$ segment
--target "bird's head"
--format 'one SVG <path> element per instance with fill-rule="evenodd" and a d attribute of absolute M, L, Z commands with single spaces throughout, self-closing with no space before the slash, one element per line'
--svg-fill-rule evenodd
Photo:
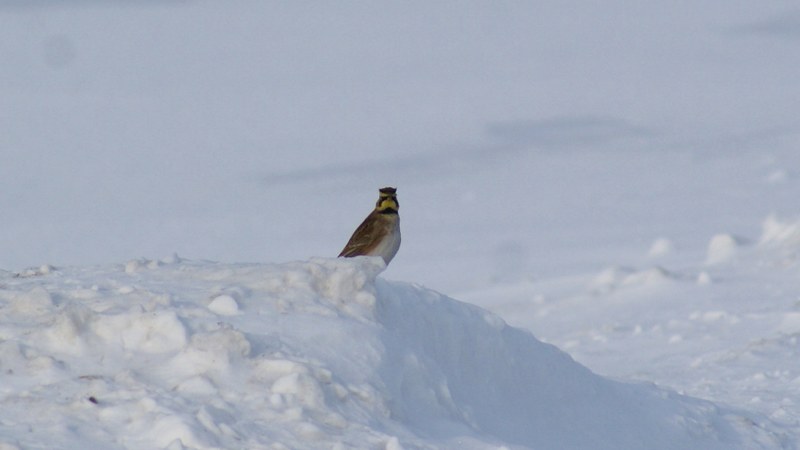
<path fill-rule="evenodd" d="M 396 188 L 390 187 L 384 187 L 379 190 L 379 198 L 376 204 L 376 211 L 385 214 L 395 214 L 398 212 L 399 206 L 396 195 Z"/>

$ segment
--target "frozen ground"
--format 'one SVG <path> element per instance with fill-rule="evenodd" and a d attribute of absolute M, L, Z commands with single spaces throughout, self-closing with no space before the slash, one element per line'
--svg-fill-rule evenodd
<path fill-rule="evenodd" d="M 384 371 L 364 373 L 374 399 L 347 403 L 315 371 L 352 383 L 355 375 L 337 369 L 339 346 L 309 363 L 313 345 L 277 357 L 257 324 L 277 297 L 256 278 L 322 267 L 327 271 L 291 285 L 309 295 L 283 299 L 301 310 L 295 321 L 332 311 L 331 322 L 308 320 L 335 337 L 359 332 L 353 317 L 363 318 L 365 344 L 426 356 L 431 348 L 414 348 L 413 333 L 386 335 L 393 321 L 382 321 L 356 300 L 351 311 L 309 280 L 351 270 L 317 257 L 335 256 L 373 203 L 378 186 L 398 186 L 404 243 L 391 266 L 366 288 L 377 304 L 436 297 L 426 287 L 489 310 L 565 352 L 597 374 L 624 382 L 653 382 L 666 391 L 620 385 L 644 397 L 672 391 L 655 411 L 697 418 L 696 448 L 797 448 L 800 431 L 798 343 L 799 323 L 800 126 L 796 110 L 800 94 L 800 13 L 793 2 L 578 3 L 358 4 L 320 5 L 261 2 L 0 1 L 0 210 L 3 214 L 0 254 L 2 308 L 20 319 L 4 316 L 3 359 L 32 374 L 26 383 L 4 383 L 4 409 L 36 407 L 52 422 L 47 434 L 67 448 L 83 448 L 88 442 L 145 447 L 184 435 L 186 446 L 228 446 L 268 430 L 257 423 L 298 406 L 272 403 L 262 416 L 252 416 L 261 397 L 239 401 L 246 391 L 227 382 L 227 376 L 254 377 L 271 396 L 279 369 L 257 367 L 260 358 L 295 359 L 286 374 L 304 373 L 322 387 L 324 401 L 310 399 L 273 440 L 294 448 L 307 425 L 322 447 L 339 437 L 386 447 L 462 446 L 448 439 L 459 434 L 476 446 L 542 444 L 491 431 L 465 414 L 476 405 L 421 408 L 460 431 L 427 430 L 407 416 L 379 416 L 377 399 L 396 395 Z M 170 391 L 191 376 L 168 365 L 203 352 L 222 352 L 224 376 L 197 365 L 195 391 Z M 428 325 L 426 333 L 452 319 L 469 335 L 487 333 L 461 305 Z M 421 364 L 437 373 L 413 386 L 467 386 L 449 376 L 445 366 Z M 11 411 L 3 417 L 4 440 L 19 447 L 34 443 L 18 433 Z M 182 256 L 149 269 L 149 261 L 114 266 L 136 257 L 158 258 L 176 253 Z M 138 436 L 168 417 L 162 441 Z M 202 409 L 197 396 L 206 393 L 228 403 Z M 540 343 L 528 335 L 533 359 L 549 360 Z M 663 422 L 638 422 L 640 432 L 657 434 Z M 277 335 L 281 339 L 314 339 L 299 329 Z M 87 431 L 94 414 L 108 416 L 96 433 Z M 108 327 L 134 330 L 120 344 Z M 609 379 L 585 375 L 588 382 L 610 387 Z M 423 306 L 409 308 L 409 314 L 441 313 Z M 164 333 L 142 338 L 147 323 Z M 341 429 L 327 422 L 327 414 L 339 414 Z M 231 284 L 243 291 L 215 292 Z M 150 363 L 163 370 L 148 376 Z"/>
<path fill-rule="evenodd" d="M 166 261 L 131 260 L 126 265 L 59 270 L 47 266 L 2 280 L 0 319 L 1 390 L 0 437 L 6 448 L 251 448 L 382 448 L 472 448 L 711 449 L 777 447 L 790 441 L 783 430 L 759 416 L 679 395 L 650 385 L 625 384 L 598 377 L 556 348 L 540 342 L 527 332 L 507 326 L 498 316 L 418 286 L 374 278 L 384 268 L 381 258 L 325 259 L 279 265 L 229 265 L 187 262 L 174 256 Z"/>

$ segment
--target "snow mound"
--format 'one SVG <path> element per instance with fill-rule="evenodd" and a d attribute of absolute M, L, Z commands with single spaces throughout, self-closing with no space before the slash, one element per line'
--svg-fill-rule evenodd
<path fill-rule="evenodd" d="M 743 243 L 742 239 L 736 237 L 730 234 L 724 233 L 713 235 L 708 246 L 706 261 L 706 265 L 713 265 L 733 260 L 737 255 Z"/>
<path fill-rule="evenodd" d="M 675 244 L 670 240 L 666 238 L 658 238 L 652 243 L 650 248 L 648 252 L 648 256 L 652 258 L 657 258 L 669 255 L 675 253 Z"/>
<path fill-rule="evenodd" d="M 379 257 L 346 259 L 321 259 L 277 265 L 229 265 L 179 260 L 156 263 L 141 261 L 120 266 L 92 268 L 57 268 L 0 280 L 0 444 L 6 448 L 130 448 L 134 449 L 231 448 L 265 449 L 360 448 L 488 448 L 685 449 L 759 448 L 765 435 L 753 420 L 708 403 L 645 385 L 624 384 L 595 375 L 560 350 L 506 324 L 495 315 L 419 286 L 376 278 L 385 266 Z"/>
<path fill-rule="evenodd" d="M 591 291 L 596 294 L 606 294 L 622 288 L 644 288 L 662 285 L 680 279 L 679 275 L 660 267 L 654 267 L 640 270 L 626 267 L 614 266 L 602 271 L 595 276 L 593 278 L 589 284 Z"/>
<path fill-rule="evenodd" d="M 796 247 L 800 246 L 800 220 L 796 221 L 782 221 L 775 216 L 771 215 L 765 219 L 762 225 L 762 234 L 759 240 L 759 245 L 767 247 L 775 246 L 792 247 Z"/>

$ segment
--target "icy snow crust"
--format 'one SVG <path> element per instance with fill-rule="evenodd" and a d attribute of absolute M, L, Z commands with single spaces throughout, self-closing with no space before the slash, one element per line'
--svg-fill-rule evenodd
<path fill-rule="evenodd" d="M 495 314 L 418 286 L 375 278 L 385 268 L 380 258 L 363 257 L 352 259 L 320 259 L 276 265 L 233 265 L 179 260 L 157 261 L 136 260 L 122 266 L 57 268 L 47 266 L 0 279 L 0 440 L 6 448 L 84 449 L 89 448 L 179 449 L 186 448 L 387 448 L 468 448 L 705 449 L 755 448 L 777 444 L 776 435 L 759 419 L 651 386 L 620 383 L 595 375 L 554 346 L 540 342 L 529 333 L 509 326 Z"/>

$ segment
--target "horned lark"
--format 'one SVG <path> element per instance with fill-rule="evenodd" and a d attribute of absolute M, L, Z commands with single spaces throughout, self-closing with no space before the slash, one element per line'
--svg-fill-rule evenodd
<path fill-rule="evenodd" d="M 381 256 L 388 265 L 398 251 L 401 241 L 398 210 L 399 206 L 396 195 L 396 188 L 384 187 L 379 190 L 379 197 L 375 208 L 357 228 L 339 256 L 350 257 L 362 255 Z"/>

